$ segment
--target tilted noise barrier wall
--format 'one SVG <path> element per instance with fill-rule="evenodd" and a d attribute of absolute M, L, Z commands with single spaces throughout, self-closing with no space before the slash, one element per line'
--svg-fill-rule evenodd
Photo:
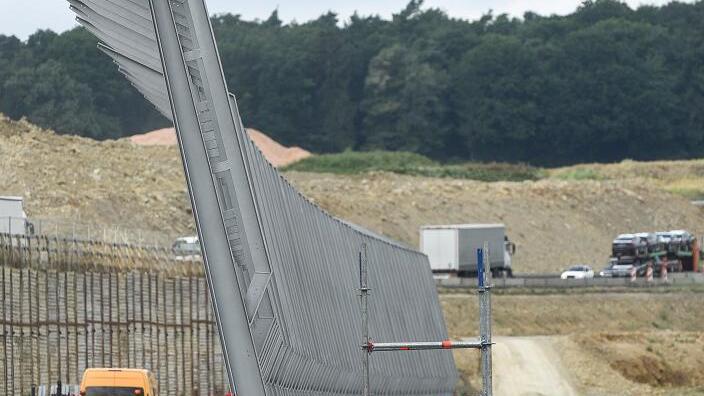
<path fill-rule="evenodd" d="M 369 255 L 369 283 L 374 296 L 370 312 L 370 334 L 377 340 L 414 341 L 446 339 L 447 333 L 426 256 L 330 216 L 295 190 L 264 158 L 244 132 L 234 96 L 228 93 L 204 1 L 196 0 L 69 0 L 79 22 L 101 40 L 100 49 L 113 59 L 124 76 L 175 125 L 196 222 L 203 248 L 205 273 L 212 293 L 229 379 L 239 393 L 249 395 L 357 394 L 362 390 L 361 345 L 362 330 L 359 310 L 357 254 L 363 242 L 367 244 Z M 430 352 L 406 354 L 380 354 L 371 361 L 373 394 L 451 394 L 458 376 L 450 352 Z"/>

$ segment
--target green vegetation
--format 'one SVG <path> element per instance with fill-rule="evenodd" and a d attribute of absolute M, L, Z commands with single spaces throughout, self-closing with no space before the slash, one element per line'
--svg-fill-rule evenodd
<path fill-rule="evenodd" d="M 701 177 L 697 178 L 693 177 L 687 177 L 670 182 L 664 185 L 664 190 L 674 194 L 676 194 L 692 200 L 700 200 L 704 199 L 704 181 Z"/>
<path fill-rule="evenodd" d="M 422 0 L 412 0 L 390 20 L 355 15 L 342 24 L 332 12 L 305 23 L 283 24 L 275 11 L 264 21 L 246 21 L 229 13 L 212 18 L 227 81 L 237 95 L 245 124 L 264 131 L 285 145 L 297 145 L 318 153 L 383 150 L 414 152 L 439 161 L 511 162 L 550 166 L 581 163 L 700 157 L 704 140 L 704 44 L 704 2 L 672 2 L 663 6 L 642 6 L 636 9 L 615 0 L 587 0 L 567 16 L 542 16 L 529 12 L 520 18 L 488 14 L 475 21 L 453 19 L 437 9 L 422 7 Z M 0 34 L 0 111 L 16 119 L 24 116 L 43 127 L 104 140 L 167 125 L 167 121 L 140 97 L 117 71 L 108 57 L 96 50 L 96 39 L 82 28 L 58 34 L 40 30 L 25 42 Z M 443 172 L 469 172 L 461 168 L 443 168 Z"/>
<path fill-rule="evenodd" d="M 367 172 L 382 171 L 415 176 L 440 177 L 486 181 L 512 181 L 537 180 L 543 177 L 543 171 L 539 168 L 521 164 L 493 163 L 468 163 L 443 165 L 419 154 L 404 152 L 387 152 L 383 151 L 363 152 L 346 151 L 338 154 L 328 154 L 313 156 L 300 161 L 286 167 L 284 171 L 298 171 L 343 174 L 358 174 Z"/>
<path fill-rule="evenodd" d="M 361 152 L 354 152 L 349 150 L 338 154 L 332 154 L 316 155 L 294 163 L 283 170 L 292 170 L 308 172 L 330 173 L 341 174 L 354 174 L 375 171 L 383 171 L 399 173 L 405 173 L 407 169 L 415 169 L 436 165 L 433 161 L 426 157 L 418 154 L 406 152 L 389 152 L 383 151 Z"/>
<path fill-rule="evenodd" d="M 538 180 L 544 177 L 544 172 L 539 168 L 524 164 L 494 163 L 465 163 L 454 165 L 438 165 L 431 167 L 423 167 L 415 169 L 407 173 L 420 176 L 433 177 L 442 177 L 464 179 L 468 179 L 491 182 L 500 181 L 515 181 Z"/>

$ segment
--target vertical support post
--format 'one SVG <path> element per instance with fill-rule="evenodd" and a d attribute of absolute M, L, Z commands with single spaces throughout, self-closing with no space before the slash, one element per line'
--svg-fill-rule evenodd
<path fill-rule="evenodd" d="M 60 296 L 60 276 L 57 271 L 55 279 L 55 290 L 56 312 L 57 353 L 56 358 L 57 356 L 57 371 L 59 379 L 57 385 L 57 395 L 61 396 L 62 361 L 61 340 L 61 329 L 60 325 L 61 319 Z"/>
<path fill-rule="evenodd" d="M 368 264 L 367 247 L 366 243 L 363 243 L 359 255 L 360 281 L 360 289 L 363 337 L 363 349 L 364 353 L 363 360 L 363 396 L 370 396 L 370 390 L 369 358 L 371 351 L 369 347 L 370 345 L 368 318 L 368 294 L 370 289 L 368 287 Z"/>
<path fill-rule="evenodd" d="M 491 338 L 491 306 L 490 293 L 491 285 L 486 284 L 486 266 L 489 261 L 488 243 L 485 242 L 482 249 L 477 249 L 478 288 L 479 298 L 480 320 L 481 363 L 482 377 L 482 396 L 492 396 L 492 355 L 491 347 L 492 343 Z"/>
<path fill-rule="evenodd" d="M 222 346 L 222 350 L 229 382 L 238 395 L 262 396 L 266 393 L 250 328 L 245 304 L 235 267 L 237 263 L 233 255 L 221 210 L 221 203 L 218 195 L 202 133 L 189 75 L 172 9 L 172 2 L 165 0 L 149 0 L 156 35 L 162 59 L 162 64 L 169 96 L 190 197 L 199 237 L 202 245 L 202 257 Z M 241 242 L 247 235 L 242 231 L 235 240 Z M 173 7 L 183 7 L 184 1 L 173 2 Z M 234 248 L 242 252 L 246 243 Z M 237 204 L 233 202 L 231 210 L 235 210 Z M 238 283 L 233 286 L 233 279 Z"/>

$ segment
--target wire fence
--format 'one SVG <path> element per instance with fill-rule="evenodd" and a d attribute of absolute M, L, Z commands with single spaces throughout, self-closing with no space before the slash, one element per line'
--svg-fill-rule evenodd
<path fill-rule="evenodd" d="M 32 268 L 48 270 L 69 271 L 119 271 L 132 270 L 157 271 L 180 276 L 202 275 L 202 266 L 198 255 L 184 257 L 175 255 L 170 248 L 157 245 L 144 245 L 128 243 L 121 243 L 37 234 L 28 235 L 0 233 L 0 256 L 2 256 L 3 264 L 20 268 Z"/>
<path fill-rule="evenodd" d="M 49 219 L 0 216 L 0 233 L 16 235 L 39 235 L 52 238 L 67 239 L 82 241 L 100 242 L 110 244 L 125 244 L 158 247 L 169 247 L 175 238 L 179 236 L 157 231 L 123 227 L 116 225 L 99 225 L 74 221 L 69 221 Z"/>
<path fill-rule="evenodd" d="M 0 394 L 30 395 L 32 385 L 51 385 L 59 380 L 68 384 L 78 384 L 84 370 L 89 367 L 125 367 L 149 369 L 156 374 L 162 395 L 222 395 L 228 390 L 219 339 L 210 305 L 208 288 L 200 271 L 200 263 L 177 260 L 167 249 L 53 237 L 0 234 L 0 321 L 2 325 L 0 344 Z"/>

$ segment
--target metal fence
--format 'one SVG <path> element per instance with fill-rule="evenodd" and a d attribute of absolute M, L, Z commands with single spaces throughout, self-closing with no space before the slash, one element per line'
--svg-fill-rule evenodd
<path fill-rule="evenodd" d="M 82 222 L 51 219 L 4 216 L 0 216 L 0 233 L 16 235 L 39 235 L 49 238 L 68 239 L 72 240 L 97 242 L 109 244 L 127 244 L 143 246 L 164 247 L 170 246 L 178 235 L 130 227 L 115 225 L 100 225 Z"/>
<path fill-rule="evenodd" d="M 0 394 L 30 395 L 32 385 L 48 385 L 60 380 L 64 383 L 79 383 L 83 370 L 88 367 L 122 367 L 145 368 L 156 373 L 162 394 L 173 395 L 222 395 L 228 390 L 219 340 L 213 318 L 205 279 L 187 266 L 198 267 L 197 263 L 184 264 L 175 260 L 165 251 L 132 246 L 108 245 L 95 249 L 92 243 L 61 239 L 0 235 L 0 321 L 2 325 L 0 344 Z M 145 265 L 161 264 L 161 271 L 144 272 Z"/>
<path fill-rule="evenodd" d="M 3 264 L 23 268 L 50 269 L 62 271 L 135 270 L 164 271 L 172 274 L 185 275 L 202 275 L 202 266 L 199 261 L 185 260 L 181 257 L 176 257 L 169 248 L 157 246 L 147 246 L 136 244 L 107 242 L 99 240 L 90 240 L 44 235 L 24 235 L 0 233 L 0 258 Z M 193 260 L 197 256 L 188 256 Z"/>

